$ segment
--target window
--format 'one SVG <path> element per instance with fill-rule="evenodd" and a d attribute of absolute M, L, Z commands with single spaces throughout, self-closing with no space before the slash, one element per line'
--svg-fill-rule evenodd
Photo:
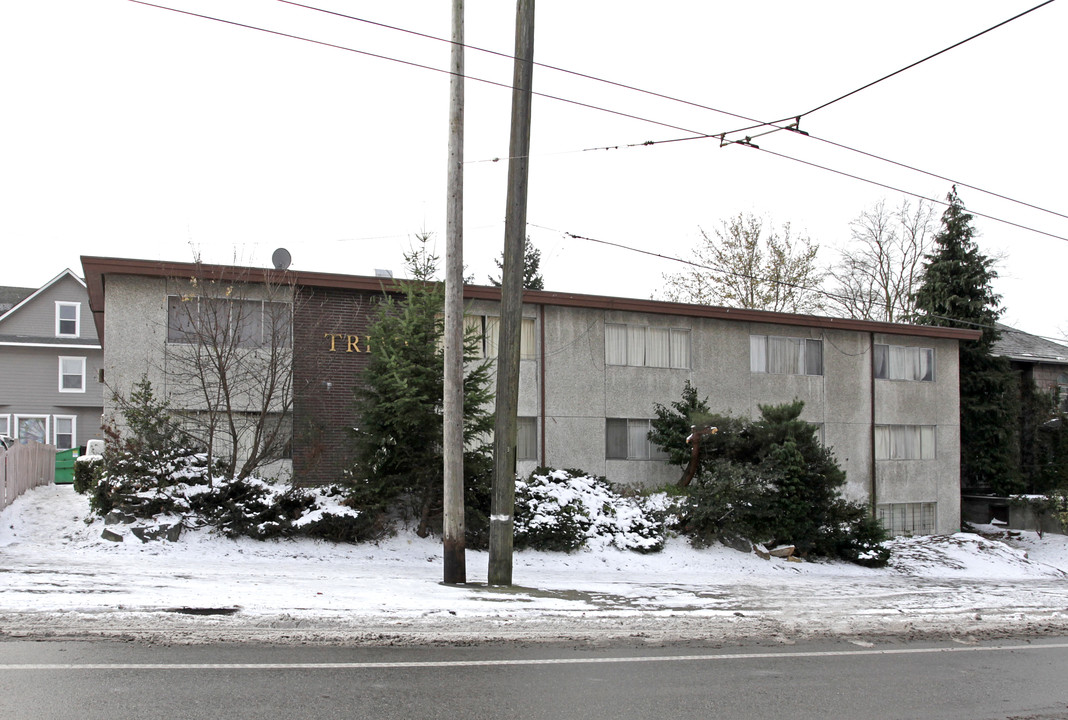
<path fill-rule="evenodd" d="M 223 343 L 235 340 L 238 347 L 286 347 L 290 345 L 292 324 L 292 306 L 288 303 L 254 300 L 236 300 L 224 298 L 206 298 L 170 296 L 168 300 L 168 332 L 167 341 L 171 343 L 196 344 L 198 340 Z"/>
<path fill-rule="evenodd" d="M 86 389 L 85 383 L 86 361 L 85 357 L 65 357 L 61 356 L 58 360 L 59 364 L 59 378 L 58 391 L 62 393 L 84 393 Z"/>
<path fill-rule="evenodd" d="M 34 441 L 44 444 L 48 442 L 48 416 L 29 416 L 15 415 L 15 428 L 16 432 L 15 437 L 23 444 Z"/>
<path fill-rule="evenodd" d="M 498 353 L 500 326 L 500 318 L 495 316 L 466 315 L 465 320 L 465 332 L 470 328 L 482 334 L 481 357 L 490 358 L 496 358 Z M 520 360 L 530 360 L 536 358 L 535 323 L 534 317 L 523 317 L 521 321 L 520 334 Z"/>
<path fill-rule="evenodd" d="M 80 331 L 80 303 L 76 303 L 57 301 L 55 304 L 56 308 L 55 327 L 55 333 L 57 337 L 79 337 Z"/>
<path fill-rule="evenodd" d="M 605 365 L 690 369 L 690 333 L 688 329 L 605 323 Z"/>
<path fill-rule="evenodd" d="M 11 436 L 10 417 L 6 415 L 0 415 L 0 435 L 4 435 Z"/>
<path fill-rule="evenodd" d="M 936 458 L 936 426 L 916 425 L 876 425 L 875 430 L 875 460 L 927 460 Z"/>
<path fill-rule="evenodd" d="M 877 518 L 891 536 L 912 535 L 932 535 L 935 531 L 936 503 L 930 502 L 920 503 L 897 503 L 881 504 L 877 506 Z"/>
<path fill-rule="evenodd" d="M 656 446 L 647 438 L 651 428 L 651 421 L 647 419 L 627 419 L 607 418 L 606 423 L 606 459 L 647 460 L 664 460 L 668 457 L 667 453 Z"/>
<path fill-rule="evenodd" d="M 76 416 L 57 416 L 53 417 L 53 443 L 58 450 L 68 450 L 75 447 L 76 437 Z"/>
<path fill-rule="evenodd" d="M 878 379 L 924 381 L 930 382 L 934 380 L 934 348 L 895 346 L 884 344 L 875 344 L 874 349 L 874 376 Z"/>
<path fill-rule="evenodd" d="M 757 335 L 750 335 L 751 357 L 751 371 L 755 373 L 807 375 L 818 376 L 823 375 L 823 349 L 822 340 L 814 339 Z"/>
<path fill-rule="evenodd" d="M 516 459 L 520 461 L 525 460 L 537 460 L 537 429 L 536 418 L 532 417 L 517 417 L 517 448 Z"/>

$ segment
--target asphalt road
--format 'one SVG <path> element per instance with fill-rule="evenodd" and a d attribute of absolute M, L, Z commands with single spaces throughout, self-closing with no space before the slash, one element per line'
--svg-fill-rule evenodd
<path fill-rule="evenodd" d="M 504 644 L 407 648 L 371 647 L 229 645 L 167 646 L 107 641 L 50 642 L 0 641 L 0 717 L 10 720 L 161 718 L 374 718 L 404 720 L 453 717 L 469 719 L 524 718 L 538 719 L 701 718 L 884 718 L 1049 720 L 1068 717 L 1068 637 L 990 642 L 854 643 L 842 641 L 792 645 L 639 647 L 635 645 L 583 646 Z"/>

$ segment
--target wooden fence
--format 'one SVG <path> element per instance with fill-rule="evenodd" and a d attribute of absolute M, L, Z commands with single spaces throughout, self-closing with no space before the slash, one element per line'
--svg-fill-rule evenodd
<path fill-rule="evenodd" d="M 4 509 L 28 489 L 50 484 L 54 481 L 56 447 L 31 441 L 26 444 L 17 444 L 5 451 L 0 449 L 0 510 Z"/>

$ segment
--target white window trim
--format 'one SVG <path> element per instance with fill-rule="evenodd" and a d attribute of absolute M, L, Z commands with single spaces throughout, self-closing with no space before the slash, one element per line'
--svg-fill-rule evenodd
<path fill-rule="evenodd" d="M 75 356 L 58 356 L 58 392 L 63 393 L 79 393 L 83 394 L 87 392 L 86 385 L 86 358 Z M 75 360 L 80 362 L 81 369 L 80 373 L 81 377 L 81 388 L 63 388 L 63 364 L 64 360 Z"/>
<path fill-rule="evenodd" d="M 77 416 L 73 415 L 52 415 L 52 434 L 51 432 L 52 444 L 59 450 L 72 449 L 78 447 L 77 438 Z M 60 448 L 57 437 L 58 433 L 58 420 L 71 420 L 71 444 L 70 448 Z"/>
<path fill-rule="evenodd" d="M 12 431 L 11 418 L 10 414 L 0 414 L 0 422 L 3 422 L 3 426 L 0 430 L 0 435 L 4 435 L 13 437 Z"/>
<path fill-rule="evenodd" d="M 15 414 L 12 429 L 16 434 L 12 435 L 16 440 L 21 439 L 18 434 L 19 424 L 22 419 L 40 419 L 44 420 L 45 430 L 44 436 L 46 440 L 50 437 L 50 416 L 45 414 Z"/>
<path fill-rule="evenodd" d="M 63 301 L 55 301 L 55 337 L 76 338 L 80 337 L 80 313 L 81 303 L 77 302 Z M 75 329 L 74 333 L 61 333 L 60 307 L 70 307 L 75 307 Z"/>

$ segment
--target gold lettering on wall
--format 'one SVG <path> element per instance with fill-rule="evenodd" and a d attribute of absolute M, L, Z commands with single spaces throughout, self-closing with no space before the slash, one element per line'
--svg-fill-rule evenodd
<path fill-rule="evenodd" d="M 345 353 L 353 353 L 370 352 L 368 338 L 364 337 L 362 341 L 363 345 L 361 347 L 361 339 L 358 335 L 339 333 L 332 333 L 326 332 L 323 337 L 329 340 L 328 352 L 337 352 L 339 345 L 338 340 L 345 340 Z"/>

